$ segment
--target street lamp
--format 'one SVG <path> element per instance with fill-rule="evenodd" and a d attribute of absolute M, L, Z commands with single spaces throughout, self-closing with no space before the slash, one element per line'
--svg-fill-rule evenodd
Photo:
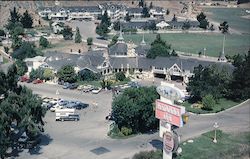
<path fill-rule="evenodd" d="M 216 143 L 217 143 L 216 132 L 216 131 L 219 126 L 216 121 L 213 126 L 215 129 L 214 139 L 213 142 Z"/>

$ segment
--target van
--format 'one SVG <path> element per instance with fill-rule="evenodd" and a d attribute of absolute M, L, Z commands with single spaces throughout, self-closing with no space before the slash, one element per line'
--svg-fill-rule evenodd
<path fill-rule="evenodd" d="M 75 115 L 76 114 L 75 109 L 56 109 L 55 111 L 56 117 L 56 121 L 61 120 L 62 121 L 66 118 L 68 118 L 68 116 L 73 115 Z"/>

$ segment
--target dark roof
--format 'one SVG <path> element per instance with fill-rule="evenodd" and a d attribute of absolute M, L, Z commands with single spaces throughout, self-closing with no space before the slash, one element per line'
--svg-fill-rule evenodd
<path fill-rule="evenodd" d="M 63 66 L 67 65 L 71 65 L 75 67 L 79 67 L 81 69 L 87 68 L 92 69 L 92 70 L 97 72 L 98 71 L 97 67 L 101 65 L 104 62 L 105 58 L 103 57 L 103 53 L 100 49 L 99 51 L 92 51 L 82 54 L 72 54 L 57 52 L 48 52 L 44 55 L 47 57 L 45 61 L 48 65 L 56 70 L 58 70 Z"/>
<path fill-rule="evenodd" d="M 161 12 L 165 11 L 163 7 L 153 7 L 153 9 L 157 12 Z"/>
<path fill-rule="evenodd" d="M 143 8 L 129 8 L 126 10 L 130 13 L 128 14 L 138 13 L 142 13 Z"/>
<path fill-rule="evenodd" d="M 101 9 L 97 6 L 74 6 L 70 7 L 65 8 L 71 12 L 101 12 Z"/>
<path fill-rule="evenodd" d="M 121 25 L 123 29 L 139 29 L 137 28 L 142 29 L 140 28 L 145 28 L 149 27 L 150 23 L 151 22 L 145 21 L 140 21 L 142 22 L 139 21 L 137 22 L 122 22 Z"/>
<path fill-rule="evenodd" d="M 165 22 L 172 26 L 176 26 L 175 27 L 177 26 L 182 27 L 183 25 L 186 21 L 167 21 Z M 200 23 L 197 21 L 188 21 L 191 26 L 197 26 L 195 27 L 199 26 Z"/>
<path fill-rule="evenodd" d="M 117 10 L 122 10 L 126 9 L 126 6 L 122 4 L 120 4 L 108 2 L 109 3 L 104 3 L 100 4 L 100 5 L 103 10 L 109 10 L 113 12 Z"/>
<path fill-rule="evenodd" d="M 234 67 L 233 66 L 233 65 L 229 63 L 219 62 L 214 62 L 201 60 L 195 59 L 186 58 L 176 57 L 157 57 L 154 59 L 148 59 L 145 57 L 140 57 L 138 61 L 139 67 L 139 68 L 146 69 L 150 69 L 151 66 L 154 66 L 158 68 L 169 68 L 176 64 L 181 68 L 184 70 L 191 70 L 189 71 L 193 72 L 194 68 L 200 64 L 203 66 L 216 65 L 220 68 L 224 68 L 223 67 L 230 71 L 230 70 L 232 71 Z"/>
<path fill-rule="evenodd" d="M 149 51 L 151 46 L 149 45 L 141 45 L 141 44 L 135 48 L 135 53 L 140 56 L 146 56 L 147 52 Z"/>
<path fill-rule="evenodd" d="M 110 47 L 109 50 L 109 55 L 127 55 L 127 52 L 128 48 L 126 43 L 124 42 L 117 42 L 117 43 Z"/>
<path fill-rule="evenodd" d="M 112 57 L 108 60 L 110 60 L 110 64 L 112 68 L 121 68 L 123 65 L 123 68 L 127 68 L 127 66 L 128 64 L 130 68 L 137 68 L 136 59 L 135 57 Z"/>

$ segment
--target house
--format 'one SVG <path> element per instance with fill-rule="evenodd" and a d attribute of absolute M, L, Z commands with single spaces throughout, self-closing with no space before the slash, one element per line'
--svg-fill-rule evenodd
<path fill-rule="evenodd" d="M 120 30 L 120 37 L 119 35 L 117 43 L 112 46 L 108 49 L 109 56 L 127 56 L 128 48 L 128 47 L 123 38 L 122 33 Z"/>
<path fill-rule="evenodd" d="M 108 15 L 110 17 L 112 21 L 113 21 L 125 16 L 126 14 L 126 8 L 128 8 L 124 5 L 119 3 L 113 3 L 109 2 L 107 3 L 103 3 L 99 5 L 99 7 L 102 11 L 102 13 L 103 15 L 106 10 Z"/>
<path fill-rule="evenodd" d="M 170 24 L 169 24 L 164 21 L 162 21 L 156 24 L 156 26 L 157 29 L 166 29 L 171 27 Z"/>
<path fill-rule="evenodd" d="M 142 10 L 143 12 L 143 8 L 127 8 L 127 10 L 126 10 L 129 16 L 131 16 L 133 18 L 141 18 L 143 15 Z"/>
<path fill-rule="evenodd" d="M 164 8 L 160 7 L 153 7 L 153 8 L 149 10 L 150 15 L 154 17 L 164 17 L 162 16 L 166 15 L 166 10 Z"/>
<path fill-rule="evenodd" d="M 46 58 L 47 57 L 37 56 L 32 58 L 27 58 L 23 61 L 25 61 L 28 68 L 28 73 L 30 73 L 32 69 L 37 69 L 42 65 L 43 65 Z"/>
<path fill-rule="evenodd" d="M 61 32 L 64 28 L 64 24 L 60 22 L 53 22 L 51 25 L 54 33 L 57 34 Z"/>

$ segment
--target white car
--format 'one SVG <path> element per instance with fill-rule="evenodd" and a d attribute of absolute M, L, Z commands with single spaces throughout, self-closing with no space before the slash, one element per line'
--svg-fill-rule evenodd
<path fill-rule="evenodd" d="M 64 107 L 58 104 L 56 104 L 56 105 L 51 107 L 50 110 L 52 112 L 54 112 L 59 109 L 63 109 Z"/>
<path fill-rule="evenodd" d="M 92 90 L 93 95 L 94 94 L 98 94 L 102 89 L 103 88 L 96 88 Z"/>

